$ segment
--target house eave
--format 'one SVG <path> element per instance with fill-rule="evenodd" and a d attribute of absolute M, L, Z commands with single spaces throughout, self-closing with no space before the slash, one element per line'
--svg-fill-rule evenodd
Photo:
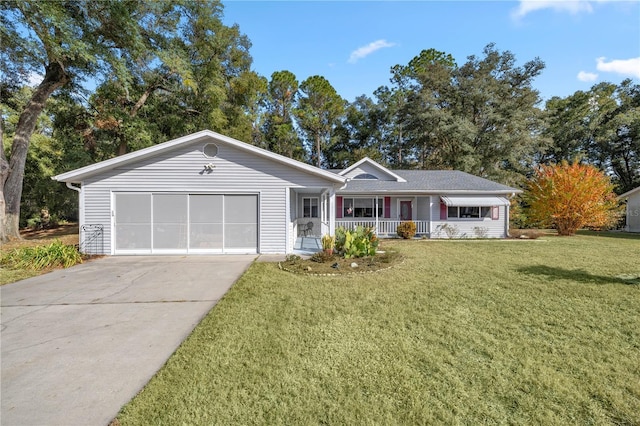
<path fill-rule="evenodd" d="M 489 191 L 479 190 L 450 190 L 446 189 L 428 190 L 407 190 L 396 189 L 392 190 L 338 190 L 337 193 L 341 195 L 343 194 L 352 195 L 392 195 L 396 194 L 400 195 L 405 194 L 413 194 L 438 196 L 443 194 L 460 195 L 510 195 L 522 193 L 524 191 L 518 189 L 508 190 L 493 190 Z"/>
<path fill-rule="evenodd" d="M 622 200 L 625 199 L 634 194 L 637 192 L 640 192 L 640 187 L 637 187 L 618 196 L 617 198 L 618 200 Z"/>

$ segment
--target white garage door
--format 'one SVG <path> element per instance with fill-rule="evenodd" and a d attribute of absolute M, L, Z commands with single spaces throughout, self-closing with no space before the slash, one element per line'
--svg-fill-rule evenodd
<path fill-rule="evenodd" d="M 115 207 L 115 254 L 206 253 L 256 253 L 258 237 L 258 195 L 234 194 L 173 194 L 151 193 L 114 193 Z"/>

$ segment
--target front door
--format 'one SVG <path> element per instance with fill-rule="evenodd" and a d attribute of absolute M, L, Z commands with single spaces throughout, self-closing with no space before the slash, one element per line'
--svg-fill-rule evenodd
<path fill-rule="evenodd" d="M 403 221 L 408 221 L 412 220 L 412 201 L 400 201 L 400 219 Z"/>

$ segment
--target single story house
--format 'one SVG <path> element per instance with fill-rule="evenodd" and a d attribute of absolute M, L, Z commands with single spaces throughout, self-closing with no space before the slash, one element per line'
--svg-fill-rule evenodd
<path fill-rule="evenodd" d="M 640 186 L 634 189 L 622 194 L 617 198 L 620 200 L 626 200 L 626 230 L 630 232 L 640 232 Z"/>
<path fill-rule="evenodd" d="M 336 227 L 374 226 L 380 236 L 393 236 L 399 223 L 408 219 L 416 222 L 418 235 L 431 238 L 472 237 L 503 238 L 507 236 L 509 223 L 509 198 L 520 190 L 459 171 L 390 170 L 366 157 L 345 170 L 324 170 L 271 152 L 211 131 L 206 130 L 52 177 L 79 192 L 79 219 L 81 230 L 81 246 L 86 253 L 115 255 L 225 253 L 291 253 L 300 247 L 300 238 L 334 234 Z"/>

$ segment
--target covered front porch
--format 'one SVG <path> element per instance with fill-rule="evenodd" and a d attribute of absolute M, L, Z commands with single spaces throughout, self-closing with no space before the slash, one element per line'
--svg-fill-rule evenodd
<path fill-rule="evenodd" d="M 377 235 L 381 237 L 393 237 L 397 235 L 397 228 L 403 221 L 413 221 L 416 225 L 416 236 L 430 236 L 432 197 L 428 195 L 400 194 L 388 195 L 367 195 L 359 194 L 336 196 L 336 227 L 344 227 L 348 229 L 354 229 L 359 226 L 374 228 Z"/>
<path fill-rule="evenodd" d="M 331 187 L 327 188 L 308 187 L 304 188 L 291 188 L 289 196 L 290 202 L 290 243 L 294 252 L 313 253 L 321 250 L 321 236 L 327 234 L 335 235 L 335 215 L 331 213 L 335 212 L 335 188 Z"/>

